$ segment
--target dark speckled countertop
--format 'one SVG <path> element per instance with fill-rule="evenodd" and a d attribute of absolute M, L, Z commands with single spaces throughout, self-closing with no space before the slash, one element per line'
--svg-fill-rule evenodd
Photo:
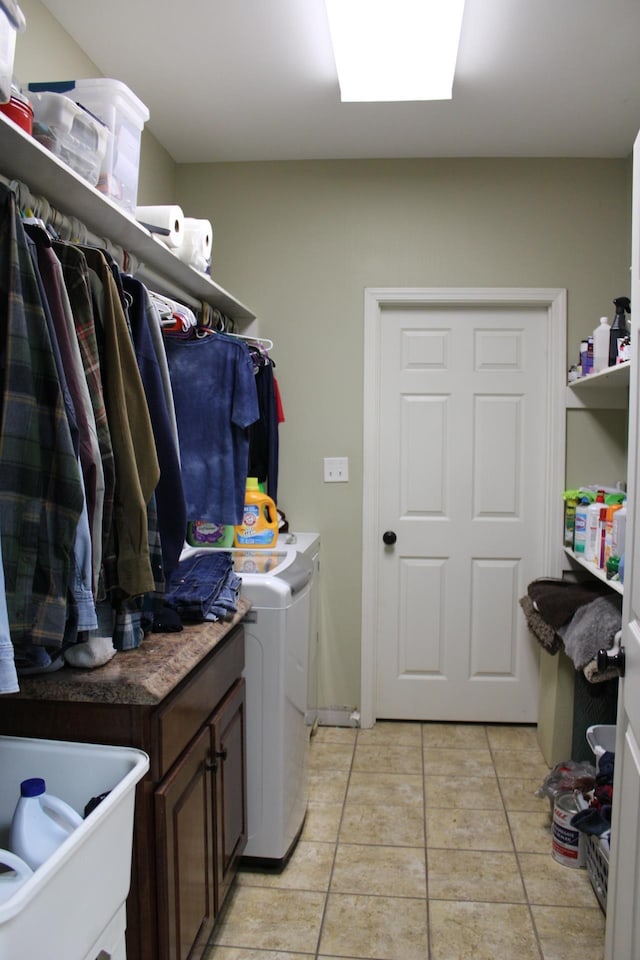
<path fill-rule="evenodd" d="M 138 649 L 117 653 L 107 664 L 91 670 L 74 668 L 67 666 L 51 674 L 20 678 L 20 693 L 8 696 L 40 700 L 71 701 L 122 704 L 155 705 L 162 701 L 199 662 L 224 639 L 250 608 L 250 603 L 240 598 L 236 615 L 231 621 L 193 624 L 176 633 L 149 634 Z"/>

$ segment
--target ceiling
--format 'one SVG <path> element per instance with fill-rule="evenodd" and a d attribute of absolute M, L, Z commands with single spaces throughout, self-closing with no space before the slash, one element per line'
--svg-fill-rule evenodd
<path fill-rule="evenodd" d="M 105 76 L 124 81 L 150 109 L 149 129 L 177 163 L 196 162 L 344 158 L 542 156 L 623 157 L 629 155 L 640 124 L 640 0 L 467 0 L 452 102 L 341 104 L 323 0 L 132 0 L 43 0 L 44 4 Z"/>

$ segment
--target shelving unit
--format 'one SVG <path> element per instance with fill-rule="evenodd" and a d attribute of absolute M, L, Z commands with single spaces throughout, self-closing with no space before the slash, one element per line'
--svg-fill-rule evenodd
<path fill-rule="evenodd" d="M 577 554 L 569 547 L 564 547 L 565 554 L 590 573 L 590 575 L 603 582 L 611 589 L 621 594 L 625 591 L 623 584 L 617 581 L 610 580 L 606 578 L 605 571 L 586 561 Z"/>
<path fill-rule="evenodd" d="M 246 327 L 256 318 L 253 312 L 210 278 L 181 261 L 145 228 L 112 201 L 95 189 L 19 127 L 7 116 L 0 113 L 0 172 L 9 179 L 19 180 L 27 186 L 32 194 L 46 198 L 50 204 L 62 213 L 81 221 L 91 233 L 110 240 L 130 253 L 141 264 L 135 275 L 159 292 L 171 296 L 186 295 L 198 302 L 207 302 Z"/>
<path fill-rule="evenodd" d="M 628 396 L 630 377 L 630 360 L 579 379 L 567 384 L 567 392 L 566 405 L 568 409 L 590 408 L 595 409 L 626 409 L 628 405 Z"/>
<path fill-rule="evenodd" d="M 566 405 L 568 409 L 587 409 L 591 410 L 614 409 L 626 410 L 629 402 L 629 389 L 631 360 L 579 379 L 568 384 Z M 564 547 L 565 554 L 573 561 L 578 564 L 592 576 L 605 583 L 610 589 L 622 594 L 624 590 L 623 584 L 607 579 L 605 571 L 586 561 L 570 548 Z"/>

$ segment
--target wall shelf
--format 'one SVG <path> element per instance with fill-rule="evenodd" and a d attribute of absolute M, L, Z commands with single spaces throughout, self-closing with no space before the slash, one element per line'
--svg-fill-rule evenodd
<path fill-rule="evenodd" d="M 570 409 L 626 409 L 628 405 L 628 397 L 631 360 L 625 362 L 571 382 L 567 387 L 566 407 Z"/>
<path fill-rule="evenodd" d="M 255 314 L 211 279 L 178 259 L 131 216 L 81 178 L 65 164 L 43 147 L 5 115 L 0 112 L 0 171 L 6 178 L 22 181 L 35 196 L 44 197 L 59 211 L 82 222 L 92 234 L 109 239 L 129 252 L 141 265 L 136 275 L 162 293 L 176 297 L 182 292 L 197 302 L 206 301 L 233 319 L 246 323 L 255 320 Z"/>
<path fill-rule="evenodd" d="M 586 561 L 580 557 L 570 548 L 564 546 L 564 551 L 568 557 L 578 564 L 592 576 L 606 584 L 610 589 L 623 595 L 624 589 L 623 583 L 607 579 L 604 571 L 597 567 L 592 563 Z"/>

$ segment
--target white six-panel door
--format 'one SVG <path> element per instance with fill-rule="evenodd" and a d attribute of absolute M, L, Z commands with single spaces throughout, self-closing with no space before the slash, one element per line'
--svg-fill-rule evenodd
<path fill-rule="evenodd" d="M 363 723 L 376 718 L 524 722 L 537 720 L 538 649 L 528 630 L 517 600 L 534 577 L 556 572 L 561 540 L 559 509 L 564 421 L 560 390 L 564 380 L 564 294 L 560 291 L 475 291 L 369 291 L 366 339 L 363 637 Z"/>

